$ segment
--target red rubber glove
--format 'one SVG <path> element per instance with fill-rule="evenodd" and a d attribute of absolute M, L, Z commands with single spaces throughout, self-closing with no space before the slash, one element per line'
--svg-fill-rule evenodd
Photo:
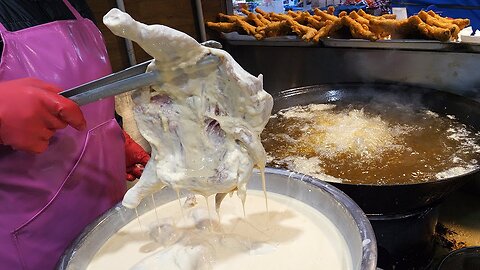
<path fill-rule="evenodd" d="M 0 83 L 0 144 L 8 145 L 17 150 L 22 150 L 36 153 L 40 153 L 46 150 L 49 144 L 49 140 L 58 129 L 64 129 L 68 124 L 78 130 L 83 130 L 86 126 L 86 122 L 80 109 L 76 103 L 57 94 L 62 90 L 51 84 L 32 78 L 24 78 Z"/>
<path fill-rule="evenodd" d="M 138 144 L 124 131 L 123 132 L 125 139 L 126 168 L 126 179 L 129 181 L 133 181 L 141 176 L 144 168 L 150 158 L 149 154 Z"/>

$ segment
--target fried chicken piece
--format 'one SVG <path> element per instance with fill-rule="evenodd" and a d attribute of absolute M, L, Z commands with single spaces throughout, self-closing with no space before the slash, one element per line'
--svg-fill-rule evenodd
<path fill-rule="evenodd" d="M 358 10 L 358 15 L 367 19 L 370 21 L 375 20 L 391 20 L 395 21 L 396 19 L 396 15 L 394 14 L 386 14 L 379 16 L 377 16 L 371 15 L 362 10 Z"/>
<path fill-rule="evenodd" d="M 341 18 L 342 21 L 345 26 L 349 27 L 351 33 L 354 38 L 358 38 L 365 39 L 372 41 L 374 41 L 378 40 L 378 39 L 377 35 L 369 30 L 368 27 L 364 27 L 358 22 L 349 16 L 345 16 Z"/>
<path fill-rule="evenodd" d="M 359 15 L 357 12 L 353 11 L 348 15 L 348 16 L 355 20 L 361 24 L 369 25 L 370 23 L 369 19 L 366 18 Z"/>
<path fill-rule="evenodd" d="M 251 12 L 243 8 L 239 10 L 241 11 L 240 12 L 248 16 Z"/>
<path fill-rule="evenodd" d="M 460 27 L 458 25 L 441 20 L 431 15 L 424 11 L 420 11 L 418 14 L 418 17 L 427 24 L 429 25 L 447 29 L 451 32 L 453 38 L 456 39 L 458 38 L 458 35 L 460 31 Z"/>
<path fill-rule="evenodd" d="M 208 27 L 217 31 L 227 33 L 237 31 L 238 29 L 236 22 L 220 22 L 216 23 L 212 22 L 208 22 L 206 23 Z"/>
<path fill-rule="evenodd" d="M 307 18 L 307 21 L 311 27 L 315 28 L 315 29 L 319 30 L 326 25 L 326 22 L 324 21 L 319 21 L 312 16 L 311 16 Z"/>
<path fill-rule="evenodd" d="M 394 20 L 398 17 L 394 14 L 384 14 L 379 17 L 386 19 L 392 19 Z"/>
<path fill-rule="evenodd" d="M 329 6 L 327 9 L 327 13 L 331 15 L 333 15 L 335 10 L 334 6 Z"/>
<path fill-rule="evenodd" d="M 245 20 L 248 18 L 243 16 L 237 15 L 228 15 L 221 13 L 219 13 L 218 16 L 219 19 L 225 21 L 230 22 L 234 22 L 238 19 Z"/>
<path fill-rule="evenodd" d="M 228 22 L 220 22 L 216 23 L 212 22 L 208 22 L 206 23 L 208 27 L 218 31 L 226 33 L 231 32 L 237 31 L 242 28 L 246 33 L 253 36 L 258 40 L 263 39 L 263 36 L 256 33 L 256 27 L 247 22 L 247 18 L 251 18 L 256 23 L 260 23 L 261 26 L 265 25 L 252 13 L 247 12 L 249 11 L 243 10 L 247 13 L 249 13 L 248 17 L 246 17 L 235 15 L 227 15 L 220 13 L 218 16 L 230 21 Z M 252 18 L 255 17 L 255 20 Z"/>
<path fill-rule="evenodd" d="M 349 14 L 345 11 L 343 11 L 339 13 L 338 17 L 340 18 L 348 15 Z"/>
<path fill-rule="evenodd" d="M 357 12 L 353 11 L 348 15 L 350 17 L 362 25 L 364 29 L 369 31 L 373 33 L 377 36 L 377 39 L 384 39 L 390 36 L 391 34 L 383 28 L 377 25 L 371 24 L 370 21 L 376 18 L 375 17 L 375 16 L 370 17 L 368 16 L 360 16 Z"/>
<path fill-rule="evenodd" d="M 412 16 L 407 19 L 403 20 L 397 20 L 377 18 L 372 18 L 369 23 L 373 26 L 382 28 L 387 32 L 392 34 L 392 38 L 406 38 L 411 37 L 422 36 L 429 39 L 436 39 L 442 41 L 448 41 L 452 36 L 450 30 L 445 28 L 429 25 L 418 16 Z"/>
<path fill-rule="evenodd" d="M 240 11 L 247 16 L 247 17 L 249 21 L 254 23 L 257 26 L 263 26 L 264 24 L 257 16 L 256 14 L 249 11 L 243 8 Z"/>
<path fill-rule="evenodd" d="M 449 29 L 442 28 L 434 26 L 428 25 L 417 16 L 412 16 L 408 18 L 408 20 L 411 25 L 415 25 L 420 32 L 424 35 L 429 38 L 436 39 L 442 41 L 447 41 L 451 39 L 452 35 Z"/>
<path fill-rule="evenodd" d="M 383 28 L 385 32 L 390 32 L 390 33 L 399 31 L 399 30 L 410 26 L 408 22 L 408 19 L 403 20 L 383 19 L 377 18 L 373 18 L 368 21 L 370 21 L 370 25 L 375 26 L 377 26 Z"/>
<path fill-rule="evenodd" d="M 341 28 L 343 25 L 342 20 L 340 19 L 338 19 L 335 21 L 328 20 L 324 23 L 326 23 L 326 25 L 317 31 L 317 32 L 313 38 L 313 41 L 317 43 L 321 40 L 319 39 L 326 37 L 330 35 Z"/>
<path fill-rule="evenodd" d="M 269 21 L 272 21 L 272 19 L 270 15 L 271 15 L 270 13 L 266 12 L 261 9 L 257 7 L 256 9 L 255 7 L 255 12 L 257 12 L 257 14 L 262 16 L 264 18 Z"/>
<path fill-rule="evenodd" d="M 272 22 L 267 19 L 261 14 L 257 14 L 257 18 L 265 25 L 269 25 L 268 24 Z"/>
<path fill-rule="evenodd" d="M 266 20 L 262 15 L 261 17 L 257 16 L 258 15 L 247 10 L 242 8 L 240 11 L 247 16 L 248 19 L 255 24 L 255 26 L 259 27 L 264 26 L 264 25 L 269 23 L 271 21 Z M 259 15 L 261 15 L 260 13 Z"/>
<path fill-rule="evenodd" d="M 312 17 L 311 16 L 308 12 L 302 12 L 300 15 L 293 19 L 296 21 L 301 24 L 305 24 L 308 23 L 308 18 Z"/>
<path fill-rule="evenodd" d="M 285 21 L 280 21 L 270 22 L 270 23 L 266 25 L 261 27 L 257 27 L 256 32 L 264 37 L 272 37 L 284 35 L 288 34 L 291 31 L 290 26 L 288 22 L 284 20 Z"/>
<path fill-rule="evenodd" d="M 312 27 L 305 26 L 297 22 L 292 19 L 286 21 L 290 24 L 292 30 L 296 33 L 300 35 L 303 40 L 308 42 L 311 41 L 317 32 L 318 31 L 314 28 L 310 28 Z"/>
<path fill-rule="evenodd" d="M 287 15 L 294 19 L 296 21 L 301 24 L 306 24 L 307 22 L 307 18 L 311 17 L 311 15 L 307 12 L 294 12 L 290 10 L 284 15 Z"/>
<path fill-rule="evenodd" d="M 273 16 L 279 19 L 287 21 L 291 28 L 293 32 L 297 33 L 302 39 L 308 42 L 311 41 L 317 32 L 318 31 L 314 28 L 303 25 L 294 20 L 292 17 L 285 14 L 273 14 Z"/>
<path fill-rule="evenodd" d="M 261 26 L 259 27 L 266 25 L 256 16 L 257 15 L 253 13 L 249 13 L 248 16 L 249 19 L 254 22 L 257 27 Z"/>
<path fill-rule="evenodd" d="M 336 20 L 340 19 L 339 18 L 331 14 L 329 14 L 320 10 L 321 9 L 315 8 L 317 9 L 314 9 L 315 16 L 316 15 L 321 17 L 325 19 L 323 20 L 329 20 L 333 22 Z"/>
<path fill-rule="evenodd" d="M 418 32 L 415 25 L 412 26 L 408 19 L 400 20 L 389 19 L 381 18 L 370 18 L 370 24 L 373 29 L 382 29 L 383 33 L 389 34 L 392 39 L 399 38 L 404 38 L 412 35 L 413 32 Z"/>
<path fill-rule="evenodd" d="M 315 16 L 313 17 L 319 21 L 325 21 L 326 25 L 322 28 L 318 30 L 318 31 L 314 37 L 314 42 L 319 42 L 320 39 L 324 37 L 332 35 L 335 32 L 339 30 L 343 26 L 343 22 L 342 18 L 333 15 L 316 8 L 317 9 L 314 9 Z M 345 16 L 347 13 L 342 11 L 339 15 Z"/>
<path fill-rule="evenodd" d="M 335 10 L 332 6 L 325 11 L 314 9 L 314 16 L 307 12 L 298 11 L 298 12 L 289 11 L 285 14 L 267 13 L 259 8 L 255 8 L 256 14 L 244 9 L 240 11 L 248 16 L 218 14 L 220 19 L 227 22 L 222 24 L 206 23 L 210 28 L 224 32 L 230 32 L 242 29 L 259 40 L 264 38 L 285 35 L 293 32 L 306 41 L 318 42 L 322 38 L 328 36 L 342 35 L 344 31 L 339 29 L 348 29 L 353 37 L 374 41 L 379 39 L 392 38 L 426 38 L 444 41 L 457 38 L 460 30 L 469 25 L 470 21 L 466 19 L 452 19 L 442 17 L 432 11 L 426 12 L 422 11 L 416 16 L 412 16 L 404 20 L 396 20 L 395 14 L 387 14 L 379 16 L 371 15 L 362 10 L 353 11 L 349 14 L 343 10 L 338 16 L 333 15 Z"/>
<path fill-rule="evenodd" d="M 239 29 L 243 29 L 248 34 L 254 36 L 258 40 L 263 39 L 263 36 L 258 34 L 256 31 L 256 27 L 252 25 L 247 22 L 245 17 L 241 16 L 220 14 L 219 15 L 231 22 L 220 22 L 216 23 L 212 22 L 207 22 L 208 27 L 218 31 L 226 33 L 238 31 Z M 252 15 L 256 15 L 253 12 Z"/>
<path fill-rule="evenodd" d="M 299 16 L 296 12 L 289 10 L 286 14 L 292 17 L 293 18 L 295 18 Z"/>
<path fill-rule="evenodd" d="M 368 14 L 363 10 L 361 9 L 359 10 L 358 11 L 358 15 L 359 15 L 365 18 L 370 20 L 371 19 L 386 19 L 380 16 L 376 16 Z"/>
<path fill-rule="evenodd" d="M 325 20 L 323 17 L 316 15 L 315 15 L 311 16 L 311 17 L 320 22 L 326 22 L 326 18 Z"/>
<path fill-rule="evenodd" d="M 461 29 L 463 29 L 471 24 L 469 19 L 451 19 L 442 17 L 434 12 L 434 11 L 429 10 L 428 14 L 442 21 L 449 23 L 456 24 Z"/>
<path fill-rule="evenodd" d="M 256 32 L 256 27 L 252 25 L 245 21 L 241 20 L 237 20 L 236 23 L 238 25 L 250 35 L 254 36 L 257 40 L 260 40 L 264 38 L 264 37 Z"/>

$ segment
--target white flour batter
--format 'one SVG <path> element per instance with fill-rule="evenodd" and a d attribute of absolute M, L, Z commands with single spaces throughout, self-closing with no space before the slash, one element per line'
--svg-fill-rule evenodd
<path fill-rule="evenodd" d="M 244 219 L 241 200 L 236 197 L 227 196 L 222 204 L 220 226 L 212 206 L 211 210 L 214 230 L 210 228 L 209 216 L 203 197 L 197 197 L 197 205 L 190 208 L 184 204 L 184 217 L 183 219 L 178 200 L 168 203 L 157 208 L 160 223 L 158 227 L 155 211 L 151 211 L 139 217 L 143 230 L 149 229 L 149 234 L 142 232 L 137 220 L 133 220 L 107 241 L 91 262 L 87 270 L 122 269 L 147 270 L 167 270 L 176 269 L 180 270 L 207 269 L 221 270 L 292 269 L 308 270 L 313 269 L 344 270 L 352 269 L 352 263 L 347 244 L 334 224 L 315 209 L 303 203 L 278 194 L 269 193 L 269 215 L 265 210 L 263 193 L 249 190 L 245 206 L 247 215 Z"/>
<path fill-rule="evenodd" d="M 123 203 L 126 207 L 135 208 L 143 198 L 167 185 L 176 190 L 184 189 L 207 196 L 219 193 L 224 194 L 238 189 L 238 194 L 244 201 L 247 182 L 251 177 L 254 166 L 262 170 L 265 166 L 265 152 L 260 140 L 260 134 L 268 121 L 273 104 L 273 99 L 263 88 L 262 76 L 256 77 L 248 73 L 225 51 L 205 47 L 184 33 L 162 25 L 148 25 L 135 21 L 127 14 L 117 9 L 113 9 L 104 16 L 104 24 L 116 35 L 133 40 L 155 59 L 147 70 L 158 70 L 164 79 L 163 84 L 136 91 L 132 95 L 135 106 L 135 119 L 142 135 L 151 145 L 152 155 L 139 182 L 125 194 Z M 213 67 L 204 64 L 206 59 L 219 60 Z"/>

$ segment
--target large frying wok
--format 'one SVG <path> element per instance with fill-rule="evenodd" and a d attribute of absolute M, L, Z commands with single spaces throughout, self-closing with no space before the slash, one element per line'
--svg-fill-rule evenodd
<path fill-rule="evenodd" d="M 402 103 L 426 108 L 441 115 L 452 114 L 456 116 L 457 120 L 465 124 L 476 131 L 480 131 L 480 104 L 467 98 L 446 92 L 406 85 L 372 84 L 337 84 L 335 85 L 318 85 L 291 89 L 282 91 L 274 95 L 274 103 L 273 114 L 282 109 L 298 105 L 305 105 L 313 103 L 348 103 L 369 102 L 380 97 L 386 97 Z M 449 194 L 471 179 L 478 176 L 479 169 L 466 174 L 458 176 L 430 182 L 411 184 L 385 185 L 336 183 L 332 183 L 352 198 L 368 214 L 384 214 L 406 213 L 437 205 Z"/>

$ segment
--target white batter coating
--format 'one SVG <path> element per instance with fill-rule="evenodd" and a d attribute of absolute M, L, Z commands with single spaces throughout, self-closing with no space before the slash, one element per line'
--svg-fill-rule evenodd
<path fill-rule="evenodd" d="M 107 241 L 94 257 L 87 270 L 113 269 L 152 270 L 190 270 L 199 269 L 228 270 L 262 270 L 266 269 L 285 270 L 297 269 L 308 270 L 314 269 L 349 270 L 353 268 L 346 241 L 332 222 L 317 210 L 299 201 L 283 195 L 268 193 L 269 201 L 269 212 L 265 211 L 263 194 L 259 191 L 249 191 L 245 206 L 247 215 L 244 219 L 242 204 L 238 198 L 228 196 L 222 204 L 221 226 L 213 214 L 214 231 L 210 229 L 209 214 L 202 196 L 197 197 L 198 204 L 191 208 L 184 207 L 184 218 L 177 200 L 158 207 L 159 223 L 153 210 L 139 217 L 143 228 L 149 228 L 149 234 L 142 232 L 137 220 L 133 220 Z"/>
<path fill-rule="evenodd" d="M 206 196 L 218 193 L 228 193 L 238 188 L 238 194 L 244 201 L 247 182 L 250 178 L 254 167 L 263 169 L 265 165 L 265 152 L 260 140 L 260 134 L 268 121 L 273 104 L 272 97 L 263 90 L 262 76 L 254 77 L 239 66 L 228 53 L 221 50 L 204 47 L 186 34 L 162 25 L 148 25 L 135 21 L 127 14 L 113 8 L 104 18 L 105 25 L 116 35 L 133 40 L 155 59 L 147 70 L 159 70 L 166 80 L 163 84 L 136 91 L 132 96 L 136 105 L 134 109 L 136 122 L 142 135 L 152 145 L 152 157 L 139 181 L 124 197 L 123 204 L 130 208 L 136 207 L 143 198 L 167 185 L 177 190 L 184 189 Z M 197 63 L 211 57 L 219 59 L 219 63 L 212 70 Z M 170 76 L 175 71 L 181 71 L 181 76 Z"/>

